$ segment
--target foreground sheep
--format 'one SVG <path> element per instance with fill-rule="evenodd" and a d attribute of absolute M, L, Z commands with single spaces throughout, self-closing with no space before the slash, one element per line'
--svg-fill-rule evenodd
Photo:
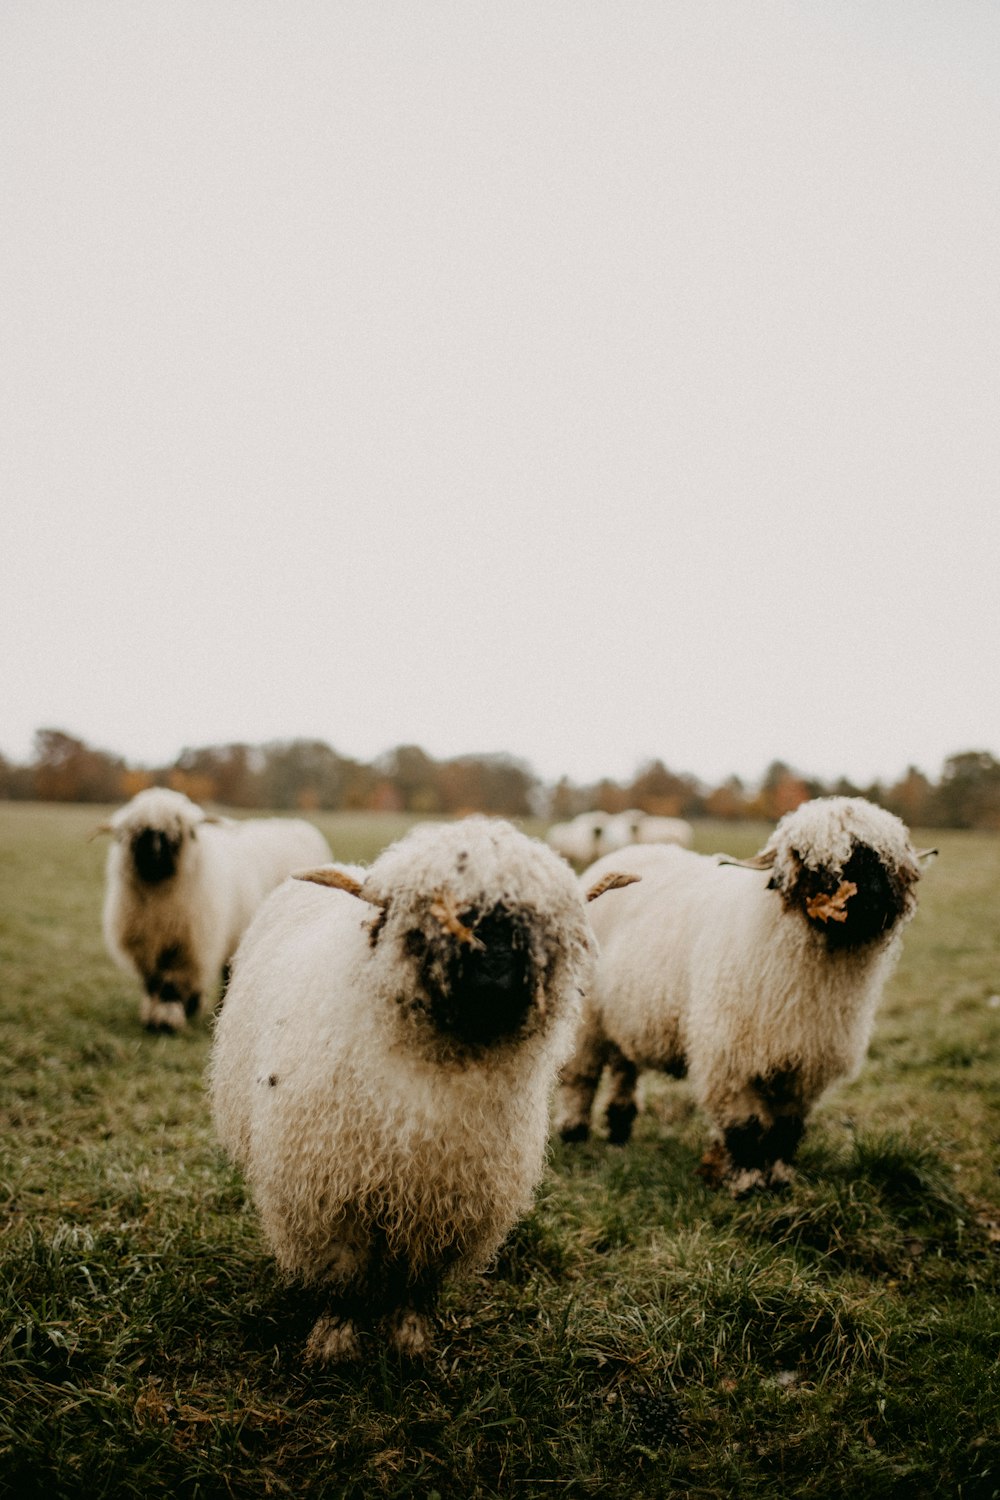
<path fill-rule="evenodd" d="M 559 1106 L 559 1130 L 568 1141 L 587 1137 L 592 1101 L 605 1064 L 611 1072 L 612 1090 L 606 1118 L 611 1141 L 624 1144 L 631 1133 L 638 1070 L 651 1067 L 690 1078 L 695 1097 L 715 1125 L 720 1140 L 704 1165 L 738 1192 L 787 1181 L 806 1118 L 823 1092 L 836 1080 L 857 1074 L 865 1056 L 877 1001 L 899 951 L 902 929 L 915 910 L 919 860 L 901 820 L 862 799 L 836 797 L 808 802 L 782 819 L 761 854 L 738 869 L 733 862 L 662 846 L 620 851 L 613 856 L 616 868 L 642 876 L 642 884 L 610 894 L 593 915 L 601 955 L 572 1058 L 564 1070 Z M 593 883 L 610 865 L 604 858 L 582 878 Z"/>
<path fill-rule="evenodd" d="M 530 1203 L 543 1166 L 551 1088 L 571 1040 L 581 988 L 590 984 L 592 939 L 576 878 L 558 857 L 505 822 L 473 818 L 453 824 L 423 824 L 381 855 L 367 872 L 328 866 L 285 884 L 264 904 L 238 951 L 225 1007 L 218 1024 L 210 1073 L 214 1115 L 221 1141 L 247 1175 L 270 1247 L 283 1271 L 323 1290 L 326 1306 L 307 1343 L 307 1360 L 323 1363 L 357 1357 L 360 1331 L 377 1323 L 400 1352 L 419 1354 L 428 1337 L 427 1317 L 445 1272 L 483 1266 Z"/>
<path fill-rule="evenodd" d="M 205 997 L 211 995 L 244 930 L 262 899 L 292 871 L 330 858 L 329 846 L 316 828 L 303 820 L 274 818 L 233 821 L 209 817 L 182 793 L 153 787 L 139 793 L 101 829 L 114 835 L 107 863 L 103 925 L 105 941 L 112 958 L 125 970 L 138 975 L 144 987 L 139 1016 L 147 1028 L 177 1031 L 199 1010 Z"/>

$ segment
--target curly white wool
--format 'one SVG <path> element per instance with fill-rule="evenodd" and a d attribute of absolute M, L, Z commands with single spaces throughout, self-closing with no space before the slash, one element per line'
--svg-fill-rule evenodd
<path fill-rule="evenodd" d="M 213 995 L 221 973 L 261 900 L 292 871 L 331 857 L 325 837 L 311 824 L 301 819 L 222 820 L 210 817 L 184 794 L 168 789 L 152 788 L 142 791 L 114 814 L 105 830 L 114 838 L 107 858 L 103 926 L 106 947 L 117 964 L 144 984 L 139 1017 L 148 1028 L 176 1031 Z M 169 850 L 170 874 L 153 880 L 143 878 L 136 862 L 137 840 L 157 836 L 159 851 Z"/>
<path fill-rule="evenodd" d="M 243 940 L 217 1030 L 210 1074 L 214 1114 L 221 1141 L 247 1174 L 267 1241 L 285 1272 L 322 1288 L 329 1304 L 310 1338 L 306 1357 L 322 1362 L 357 1356 L 359 1329 L 380 1324 L 396 1347 L 413 1354 L 423 1349 L 437 1285 L 445 1271 L 483 1266 L 530 1203 L 544 1164 L 550 1097 L 559 1066 L 571 1042 L 581 990 L 592 978 L 592 938 L 578 884 L 564 861 L 505 822 L 476 817 L 451 824 L 422 824 L 381 855 L 357 884 L 347 879 L 344 890 L 290 880 L 268 899 Z M 477 947 L 491 920 L 514 922 L 530 973 L 530 1005 L 515 1029 L 478 1046 L 448 1033 L 455 954 Z M 315 876 L 332 886 L 341 876 L 322 870 Z"/>
<path fill-rule="evenodd" d="M 694 1095 L 721 1137 L 708 1166 L 736 1191 L 787 1181 L 805 1120 L 822 1093 L 834 1082 L 857 1074 L 867 1051 L 878 999 L 899 952 L 902 929 L 915 910 L 919 860 L 901 820 L 860 798 L 828 798 L 806 803 L 782 820 L 749 871 L 729 862 L 668 847 L 634 848 L 603 859 L 581 878 L 589 883 L 611 865 L 642 876 L 642 884 L 610 894 L 593 915 L 600 956 L 572 1058 L 564 1070 L 557 1123 L 565 1139 L 585 1138 L 596 1087 L 606 1064 L 613 1080 L 606 1120 L 611 1139 L 623 1144 L 631 1132 L 637 1071 L 648 1067 L 689 1076 Z"/>

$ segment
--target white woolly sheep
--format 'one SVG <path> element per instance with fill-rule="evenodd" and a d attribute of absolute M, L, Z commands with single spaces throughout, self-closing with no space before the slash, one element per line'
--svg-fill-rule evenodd
<path fill-rule="evenodd" d="M 570 821 L 553 824 L 545 835 L 548 845 L 565 859 L 577 864 L 588 864 L 609 848 L 604 839 L 604 830 L 610 820 L 608 814 L 593 811 L 580 814 Z"/>
<path fill-rule="evenodd" d="M 693 841 L 693 828 L 687 820 L 680 818 L 648 815 L 640 810 L 630 809 L 611 817 L 604 827 L 602 834 L 602 853 L 638 844 L 664 843 L 690 847 Z"/>
<path fill-rule="evenodd" d="M 213 992 L 246 927 L 262 899 L 291 872 L 330 858 L 328 842 L 312 824 L 300 819 L 267 818 L 238 821 L 211 817 L 182 793 L 152 787 L 137 794 L 100 829 L 114 836 L 107 863 L 103 926 L 106 945 L 114 961 L 144 984 L 139 1019 L 151 1030 L 179 1031 Z"/>
<path fill-rule="evenodd" d="M 224 1147 L 245 1171 L 269 1245 L 282 1271 L 321 1291 L 323 1310 L 306 1345 L 306 1360 L 322 1364 L 358 1357 L 362 1334 L 377 1325 L 401 1354 L 422 1353 L 439 1284 L 446 1273 L 483 1266 L 530 1204 L 544 1164 L 551 1088 L 572 1038 L 581 989 L 591 982 L 593 941 L 576 877 L 556 855 L 504 822 L 475 817 L 452 824 L 422 824 L 381 854 L 366 873 L 330 866 L 287 882 L 265 902 L 238 949 L 227 999 L 217 1026 L 210 1074 L 215 1124 Z"/>
<path fill-rule="evenodd" d="M 600 956 L 571 1061 L 562 1073 L 558 1125 L 565 1140 L 586 1139 L 593 1100 L 604 1066 L 610 1070 L 612 1089 L 605 1120 L 612 1143 L 628 1141 L 636 1111 L 635 1090 L 638 1070 L 653 1067 L 679 1077 L 688 1073 L 695 1098 L 714 1124 L 718 1139 L 702 1165 L 703 1176 L 728 1183 L 735 1193 L 788 1182 L 804 1123 L 822 1093 L 836 1081 L 856 1075 L 865 1057 L 878 999 L 899 952 L 902 929 L 915 912 L 919 857 L 901 820 L 863 799 L 836 797 L 807 802 L 783 818 L 760 854 L 740 868 L 722 856 L 708 857 L 665 846 L 617 851 L 614 868 L 641 876 L 643 884 L 613 893 L 593 915 Z M 581 878 L 591 883 L 611 866 L 604 858 Z"/>

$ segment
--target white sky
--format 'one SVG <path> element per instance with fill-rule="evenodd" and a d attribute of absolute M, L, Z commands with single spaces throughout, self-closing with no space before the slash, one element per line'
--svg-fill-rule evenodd
<path fill-rule="evenodd" d="M 734 770 L 752 778 L 777 756 L 812 774 L 894 778 L 912 760 L 934 775 L 950 751 L 1000 747 L 1000 8 L 986 0 L 881 1 L 543 0 L 267 0 L 5 0 L 0 17 L 0 750 L 26 760 L 36 726 L 56 725 L 139 762 L 171 760 L 184 744 L 312 735 L 361 758 L 410 741 L 437 755 L 507 749 L 547 776 L 627 776 L 650 755 L 713 781 Z"/>

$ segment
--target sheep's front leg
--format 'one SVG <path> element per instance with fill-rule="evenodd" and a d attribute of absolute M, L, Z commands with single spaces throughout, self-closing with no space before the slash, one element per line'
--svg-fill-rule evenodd
<path fill-rule="evenodd" d="M 754 1191 L 788 1186 L 794 1175 L 793 1161 L 804 1130 L 805 1109 L 800 1096 L 794 1071 L 789 1069 L 755 1076 L 752 1081 L 727 1100 L 724 1109 L 710 1109 L 722 1140 L 703 1160 L 701 1174 L 714 1183 L 726 1183 L 735 1197 Z"/>
<path fill-rule="evenodd" d="M 343 1304 L 332 1305 L 317 1319 L 307 1341 L 305 1349 L 305 1364 L 325 1366 L 353 1361 L 360 1357 L 361 1349 L 357 1321 Z"/>
<path fill-rule="evenodd" d="M 401 1295 L 400 1302 L 382 1321 L 382 1326 L 392 1347 L 403 1357 L 418 1358 L 427 1353 L 431 1339 L 433 1312 L 437 1301 L 439 1286 L 436 1278 L 425 1277 L 415 1282 L 410 1281 Z"/>
<path fill-rule="evenodd" d="M 152 1032 L 176 1033 L 184 1029 L 186 1022 L 185 1008 L 178 999 L 158 994 L 147 993 L 143 995 L 140 1004 L 140 1020 L 145 1029 Z"/>
<path fill-rule="evenodd" d="M 332 1245 L 327 1272 L 329 1289 L 326 1295 L 326 1308 L 316 1321 L 304 1348 L 306 1365 L 331 1365 L 356 1360 L 361 1354 L 360 1330 L 368 1320 L 366 1315 L 367 1303 L 364 1295 L 366 1248 L 362 1238 L 353 1243 L 348 1231 L 348 1237 Z"/>
<path fill-rule="evenodd" d="M 585 1141 L 589 1138 L 591 1109 L 610 1046 L 595 1018 L 588 1016 L 582 1025 L 574 1052 L 563 1068 L 560 1077 L 556 1115 L 556 1125 L 562 1139 L 567 1142 Z"/>

